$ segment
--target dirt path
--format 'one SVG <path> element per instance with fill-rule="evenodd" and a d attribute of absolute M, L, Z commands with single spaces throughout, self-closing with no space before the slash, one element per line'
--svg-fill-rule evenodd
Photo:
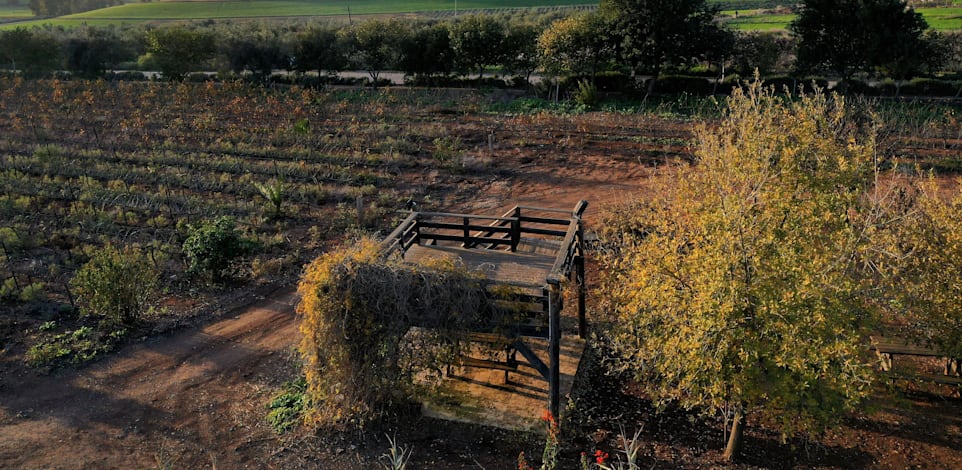
<path fill-rule="evenodd" d="M 279 382 L 289 378 L 290 352 L 299 335 L 294 317 L 295 292 L 288 288 L 205 327 L 186 330 L 128 347 L 94 366 L 42 375 L 29 372 L 22 376 L 4 378 L 0 386 L 0 468 L 144 468 L 168 460 L 177 468 L 222 468 L 263 467 L 270 453 L 258 447 L 276 443 L 276 437 L 264 423 L 264 404 Z"/>

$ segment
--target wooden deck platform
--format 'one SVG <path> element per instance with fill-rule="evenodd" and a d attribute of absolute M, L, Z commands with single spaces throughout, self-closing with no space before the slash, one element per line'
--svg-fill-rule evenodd
<path fill-rule="evenodd" d="M 517 251 L 513 252 L 497 250 L 469 249 L 453 246 L 414 245 L 409 248 L 403 257 L 405 262 L 417 263 L 430 259 L 459 259 L 468 269 L 482 271 L 486 278 L 499 283 L 523 288 L 542 289 L 555 261 L 556 253 L 548 254 Z"/>

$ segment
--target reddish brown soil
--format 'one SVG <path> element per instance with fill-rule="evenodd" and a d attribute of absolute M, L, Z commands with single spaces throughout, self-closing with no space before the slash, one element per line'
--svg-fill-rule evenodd
<path fill-rule="evenodd" d="M 174 468 L 371 468 L 387 448 L 386 434 L 413 448 L 412 467 L 515 469 L 519 451 L 525 451 L 536 462 L 541 451 L 539 437 L 422 418 L 414 410 L 402 411 L 368 434 L 319 435 L 303 430 L 279 437 L 265 424 L 265 405 L 281 384 L 294 376 L 297 367 L 292 351 L 298 336 L 290 287 L 252 305 L 212 317 L 206 326 L 192 327 L 133 343 L 107 358 L 86 367 L 58 370 L 46 375 L 0 357 L 4 374 L 0 383 L 0 468 L 137 468 L 166 466 Z M 589 199 L 588 223 L 597 220 L 599 209 L 645 191 L 646 179 L 662 156 L 684 154 L 684 147 L 673 142 L 649 145 L 609 139 L 594 139 L 585 118 L 543 118 L 536 116 L 498 124 L 509 137 L 495 144 L 496 158 L 488 156 L 481 131 L 492 123 L 479 122 L 473 132 L 469 120 L 461 131 L 473 149 L 468 163 L 485 169 L 469 176 L 413 175 L 408 185 L 431 185 L 435 179 L 460 189 L 434 195 L 445 208 L 497 213 L 517 203 L 570 208 L 578 199 Z M 745 460 L 735 467 L 804 468 L 962 468 L 962 403 L 945 389 L 936 394 L 915 394 L 899 401 L 881 397 L 874 413 L 847 419 L 844 426 L 814 441 L 790 440 L 784 444 L 778 435 L 753 422 L 747 434 Z M 648 467 L 720 467 L 721 425 L 675 409 L 658 415 L 640 392 L 617 379 L 596 373 L 585 375 L 565 436 L 561 468 L 576 468 L 577 455 L 600 448 L 615 454 L 617 427 L 644 428 L 643 460 Z M 677 136 L 682 130 L 652 127 L 649 122 L 630 123 L 640 134 Z M 527 127 L 538 127 L 539 135 L 524 134 Z"/>

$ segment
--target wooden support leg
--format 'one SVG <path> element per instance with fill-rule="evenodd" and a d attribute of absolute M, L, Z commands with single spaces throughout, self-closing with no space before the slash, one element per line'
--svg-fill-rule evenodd
<path fill-rule="evenodd" d="M 561 337 L 560 324 L 561 299 L 559 290 L 557 286 L 552 286 L 549 293 L 549 411 L 556 419 L 559 415 L 560 407 L 560 341 Z"/>
<path fill-rule="evenodd" d="M 587 328 L 586 319 L 586 299 L 585 276 L 585 260 L 583 256 L 579 256 L 575 258 L 575 270 L 576 282 L 578 293 L 579 338 L 586 339 L 586 332 Z"/>

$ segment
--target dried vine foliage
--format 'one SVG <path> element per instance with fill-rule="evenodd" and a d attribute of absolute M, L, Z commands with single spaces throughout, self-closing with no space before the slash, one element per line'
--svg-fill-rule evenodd
<path fill-rule="evenodd" d="M 465 348 L 459 332 L 505 328 L 517 322 L 517 314 L 502 299 L 512 293 L 488 288 L 482 276 L 450 261 L 435 261 L 421 265 L 405 264 L 393 259 L 379 260 L 377 242 L 363 239 L 351 246 L 322 255 L 308 266 L 299 285 L 302 340 L 300 347 L 312 408 L 307 417 L 312 424 L 322 426 L 359 426 L 382 413 L 393 403 L 406 401 L 437 381 L 423 379 L 438 378 L 442 367 Z"/>

